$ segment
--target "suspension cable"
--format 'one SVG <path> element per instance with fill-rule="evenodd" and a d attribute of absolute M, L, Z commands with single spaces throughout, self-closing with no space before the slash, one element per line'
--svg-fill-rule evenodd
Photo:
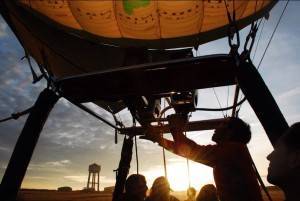
<path fill-rule="evenodd" d="M 283 10 L 275 27 L 275 29 L 274 29 L 272 34 L 266 47 L 263 54 L 258 66 L 257 69 L 259 69 L 262 62 L 269 47 L 271 42 L 278 27 L 279 23 L 280 23 L 284 13 L 285 13 L 287 6 L 290 0 L 287 0 L 287 1 Z"/>
<path fill-rule="evenodd" d="M 226 107 L 228 107 L 229 103 L 229 86 L 227 86 L 227 100 Z M 226 112 L 226 116 L 228 116 L 227 110 Z"/>
<path fill-rule="evenodd" d="M 14 113 L 11 114 L 11 116 L 6 118 L 0 119 L 0 123 L 10 120 L 14 119 L 15 120 L 22 116 L 27 114 L 30 113 L 30 112 L 34 106 L 33 106 L 29 108 L 28 108 L 25 110 L 20 112 Z"/>
<path fill-rule="evenodd" d="M 220 109 L 223 107 L 221 105 L 219 99 L 214 88 L 212 88 L 215 96 L 219 105 Z M 224 110 L 220 110 L 222 113 L 225 118 L 225 115 L 223 111 Z"/>
<path fill-rule="evenodd" d="M 254 53 L 252 60 L 256 59 L 255 58 L 259 43 L 262 36 L 263 31 L 266 20 L 263 18 L 263 20 L 262 29 L 260 31 L 258 41 L 257 41 Z M 260 24 L 260 22 L 258 26 L 259 28 Z"/>
<path fill-rule="evenodd" d="M 165 178 L 169 179 L 168 178 L 167 170 L 166 157 L 165 153 L 165 149 L 163 146 L 162 150 L 163 154 L 163 158 L 164 172 Z"/>
<path fill-rule="evenodd" d="M 262 188 L 266 194 L 269 200 L 269 201 L 273 201 L 263 181 L 259 173 L 255 164 L 248 148 L 247 146 L 246 149 L 246 150 L 250 158 L 252 167 L 256 175 L 257 179 L 260 184 Z"/>
<path fill-rule="evenodd" d="M 188 183 L 189 189 L 191 186 L 191 182 L 190 171 L 189 160 L 190 159 L 186 158 L 187 168 Z M 186 130 L 184 134 L 185 134 L 185 137 L 187 137 L 187 135 Z"/>
<path fill-rule="evenodd" d="M 195 110 L 204 111 L 223 111 L 233 109 L 234 106 L 232 104 L 232 106 L 224 108 L 195 108 Z M 236 106 L 238 106 L 242 104 L 246 101 L 246 97 L 243 98 L 243 99 L 236 104 Z"/>
<path fill-rule="evenodd" d="M 69 99 L 65 97 L 63 98 L 65 98 L 70 102 L 86 112 L 90 114 L 100 120 L 108 125 L 113 128 L 119 131 L 120 129 L 120 128 L 116 126 L 107 120 L 102 117 L 101 116 L 90 109 L 82 104 L 78 103 L 76 103 L 76 102 Z"/>
<path fill-rule="evenodd" d="M 138 175 L 139 173 L 139 162 L 138 153 L 137 144 L 137 140 L 136 135 L 134 135 L 134 139 L 135 143 L 134 142 L 135 146 L 135 151 L 136 165 L 136 171 Z M 136 127 L 136 120 L 134 116 L 132 116 L 133 126 L 134 127 Z"/>
<path fill-rule="evenodd" d="M 135 148 L 136 162 L 137 174 L 139 174 L 139 162 L 138 153 L 137 142 L 137 138 L 135 134 L 134 138 L 135 142 Z"/>
<path fill-rule="evenodd" d="M 281 19 L 282 19 L 287 7 L 290 0 L 287 0 L 287 1 L 280 16 L 276 25 L 273 31 L 266 47 L 263 54 L 257 67 L 257 71 L 259 69 L 262 62 L 269 47 L 273 38 L 278 27 L 281 21 Z M 259 42 L 261 38 L 263 30 L 265 23 L 266 20 L 264 20 L 262 27 L 257 44 L 255 50 L 253 58 L 254 61 L 258 47 Z M 242 106 L 241 104 L 239 108 L 237 111 L 241 111 L 240 110 Z M 260 22 L 258 26 L 260 26 Z"/>
<path fill-rule="evenodd" d="M 163 158 L 164 172 L 165 178 L 168 178 L 167 170 L 166 157 L 165 152 L 165 148 L 163 147 L 162 146 Z M 164 107 L 163 111 L 165 112 L 161 112 L 161 114 L 159 115 L 161 118 L 162 114 L 165 119 L 165 113 L 168 109 L 165 108 L 173 108 L 171 107 L 171 103 L 168 101 L 167 100 L 169 99 L 164 99 Z M 168 102 L 168 106 L 166 107 L 166 101 Z M 163 122 L 159 122 L 159 124 L 164 124 Z"/>

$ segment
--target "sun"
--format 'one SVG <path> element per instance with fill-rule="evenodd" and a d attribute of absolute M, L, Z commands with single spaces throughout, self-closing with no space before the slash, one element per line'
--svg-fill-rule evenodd
<path fill-rule="evenodd" d="M 167 169 L 167 177 L 169 181 L 172 190 L 177 191 L 186 191 L 189 186 L 189 182 L 192 187 L 194 187 L 198 192 L 202 186 L 206 184 L 214 184 L 213 173 L 212 168 L 206 166 L 201 164 L 190 161 L 189 162 L 190 177 L 188 177 L 188 171 L 186 159 L 179 157 L 175 157 L 168 160 Z M 164 171 L 162 166 L 156 166 L 147 171 L 143 172 L 147 179 L 148 186 L 150 188 L 153 182 L 156 178 L 160 176 L 164 176 Z"/>

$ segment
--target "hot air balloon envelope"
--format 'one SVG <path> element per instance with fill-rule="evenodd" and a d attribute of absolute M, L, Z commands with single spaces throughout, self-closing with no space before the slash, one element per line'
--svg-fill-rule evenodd
<path fill-rule="evenodd" d="M 122 0 L 42 0 L 19 0 L 19 2 L 33 12 L 38 13 L 48 21 L 53 21 L 64 26 L 78 31 L 77 33 L 84 37 L 119 46 L 141 46 L 151 48 L 170 48 L 197 45 L 226 36 L 227 32 L 227 26 L 229 22 L 227 12 L 232 16 L 235 10 L 236 19 L 240 28 L 245 27 L 254 20 L 268 13 L 276 1 L 268 0 L 205 0 L 175 0 Z"/>

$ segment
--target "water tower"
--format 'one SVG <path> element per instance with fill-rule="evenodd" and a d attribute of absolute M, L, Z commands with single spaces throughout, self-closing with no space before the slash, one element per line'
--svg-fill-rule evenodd
<path fill-rule="evenodd" d="M 99 175 L 101 168 L 101 166 L 96 164 L 97 163 L 92 163 L 94 164 L 89 165 L 89 172 L 87 184 L 87 189 L 92 188 L 96 190 L 96 184 L 97 186 L 97 191 L 99 191 Z M 97 178 L 97 182 L 96 180 Z"/>

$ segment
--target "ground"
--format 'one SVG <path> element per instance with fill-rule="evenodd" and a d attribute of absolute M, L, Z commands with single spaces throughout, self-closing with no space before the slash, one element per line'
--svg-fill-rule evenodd
<path fill-rule="evenodd" d="M 111 193 L 109 192 L 84 192 L 80 191 L 66 192 L 61 192 L 46 190 L 21 190 L 19 193 L 18 197 L 18 201 L 111 201 Z M 284 199 L 282 191 L 275 187 L 271 187 L 273 188 L 269 188 L 269 191 L 273 200 L 274 201 L 283 201 Z M 174 192 L 173 194 L 182 201 L 186 199 L 185 192 Z M 268 201 L 267 197 L 263 193 L 265 201 Z"/>

